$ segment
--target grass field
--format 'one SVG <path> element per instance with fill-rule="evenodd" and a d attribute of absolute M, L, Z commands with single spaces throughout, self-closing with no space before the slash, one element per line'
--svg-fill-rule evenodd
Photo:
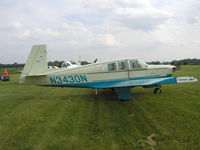
<path fill-rule="evenodd" d="M 19 74 L 15 74 L 15 70 L 11 70 L 11 82 L 0 82 L 0 150 L 80 150 L 105 150 L 109 149 L 116 150 L 200 150 L 200 82 L 193 83 L 162 85 L 162 94 L 158 95 L 153 94 L 153 89 L 144 89 L 139 87 L 132 89 L 133 97 L 132 101 L 120 101 L 116 100 L 116 96 L 111 90 L 100 90 L 97 97 L 94 96 L 94 90 L 90 89 L 70 88 L 61 88 L 41 87 L 30 85 L 18 85 Z M 182 66 L 180 71 L 175 72 L 175 76 L 193 76 L 200 79 L 200 65 Z M 157 144 L 153 146 L 143 142 L 153 133 L 157 135 L 154 139 Z"/>

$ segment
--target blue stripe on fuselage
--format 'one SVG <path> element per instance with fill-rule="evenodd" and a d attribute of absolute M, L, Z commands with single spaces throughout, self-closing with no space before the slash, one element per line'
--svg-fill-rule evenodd
<path fill-rule="evenodd" d="M 79 83 L 73 83 L 63 84 L 59 84 L 43 85 L 44 86 L 64 87 L 77 87 L 94 88 L 110 88 L 115 85 L 117 86 L 118 85 L 123 87 L 124 86 L 136 86 L 141 85 L 146 81 L 149 79 L 165 78 L 169 77 L 169 80 L 170 81 L 163 81 L 163 83 L 160 81 L 159 83 L 155 83 L 155 84 L 166 84 L 165 82 L 167 82 L 172 83 L 172 80 L 174 80 L 173 83 L 175 83 L 176 83 L 174 78 L 170 78 L 173 75 L 171 74 L 166 74 L 168 75 L 161 76 L 157 75 L 151 76 L 139 77 L 127 79 L 123 79 L 109 80 L 104 80 L 91 82 Z M 136 81 L 137 79 L 137 83 Z"/>

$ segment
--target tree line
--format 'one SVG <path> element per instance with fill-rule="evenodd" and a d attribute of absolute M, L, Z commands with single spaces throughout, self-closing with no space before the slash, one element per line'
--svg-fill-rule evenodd
<path fill-rule="evenodd" d="M 195 59 L 188 59 L 174 60 L 170 62 L 171 61 L 162 61 L 164 62 L 157 61 L 147 62 L 147 64 L 158 64 L 156 65 L 163 64 L 169 64 L 177 66 L 184 65 L 200 65 L 200 59 L 193 58 Z"/>
<path fill-rule="evenodd" d="M 20 68 L 24 67 L 25 64 L 19 64 L 16 62 L 12 63 L 14 64 L 4 64 L 0 63 L 0 68 Z M 61 67 L 61 64 L 65 61 L 60 61 L 56 60 L 54 61 L 50 61 L 48 62 L 48 66 L 54 66 Z M 80 64 L 83 65 L 90 64 L 90 62 L 86 61 L 81 61 Z"/>
<path fill-rule="evenodd" d="M 14 64 L 1 64 L 0 62 L 0 68 L 17 68 L 24 67 L 25 64 L 19 64 L 16 62 L 12 63 Z"/>

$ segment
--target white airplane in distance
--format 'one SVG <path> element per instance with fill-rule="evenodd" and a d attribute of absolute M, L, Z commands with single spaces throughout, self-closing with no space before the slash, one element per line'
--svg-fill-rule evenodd
<path fill-rule="evenodd" d="M 115 60 L 104 62 L 90 64 L 82 66 L 70 63 L 69 67 L 65 67 L 54 69 L 48 69 L 47 62 L 47 54 L 46 45 L 34 45 L 29 56 L 21 74 L 19 83 L 28 84 L 32 84 L 44 86 L 61 87 L 73 87 L 92 88 L 96 89 L 103 88 L 109 88 L 113 90 L 117 93 L 119 99 L 125 100 L 132 98 L 131 92 L 131 88 L 134 87 L 141 86 L 145 88 L 155 88 L 153 92 L 157 94 L 161 93 L 161 84 L 192 82 L 199 81 L 193 77 L 173 77 L 172 74 L 176 67 L 169 65 L 149 65 L 137 59 L 129 59 Z M 71 67 L 70 65 L 76 65 Z"/>

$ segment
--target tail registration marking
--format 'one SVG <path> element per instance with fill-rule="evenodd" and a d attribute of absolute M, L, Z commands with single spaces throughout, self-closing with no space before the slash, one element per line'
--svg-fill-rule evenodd
<path fill-rule="evenodd" d="M 61 76 L 49 77 L 49 79 L 51 83 L 52 84 L 56 84 L 71 83 L 81 83 L 88 82 L 87 77 L 84 75 L 71 75 L 67 76 Z"/>

